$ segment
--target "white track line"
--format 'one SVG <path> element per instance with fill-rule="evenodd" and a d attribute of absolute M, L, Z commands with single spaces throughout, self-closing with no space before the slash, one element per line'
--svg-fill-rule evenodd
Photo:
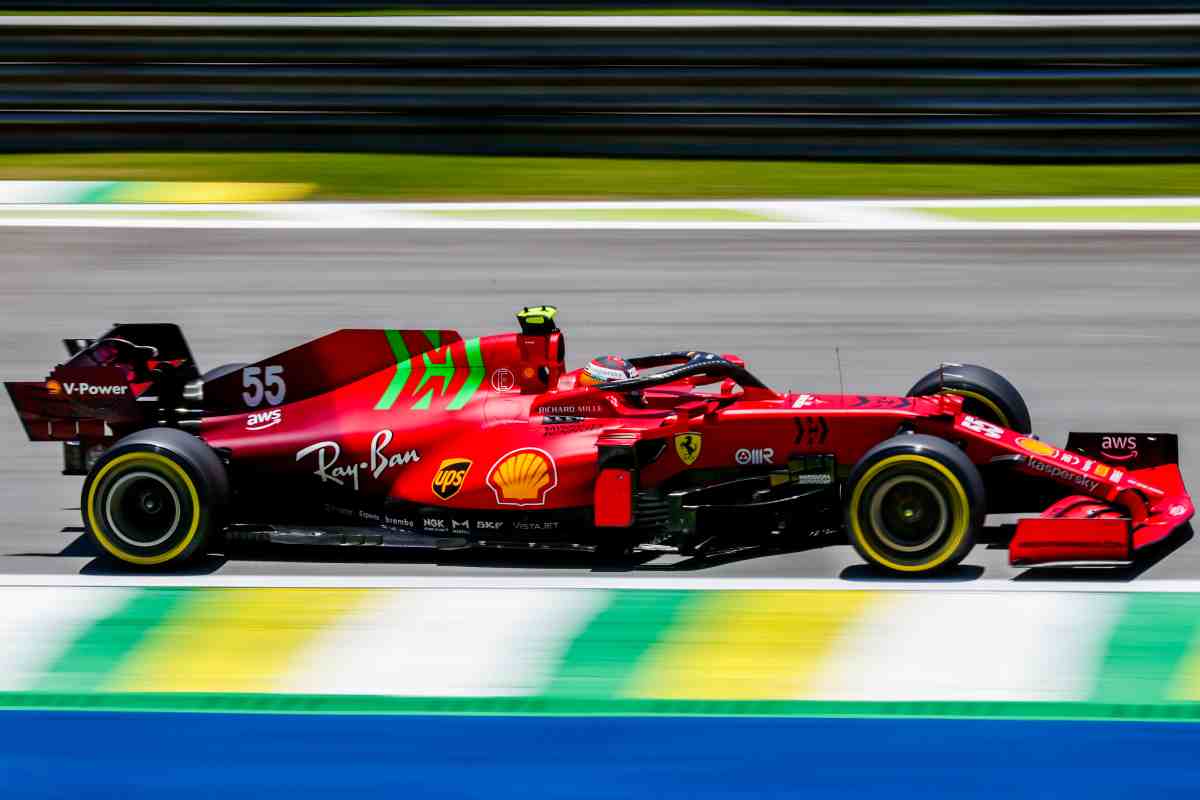
<path fill-rule="evenodd" d="M 175 204 L 99 204 L 95 205 L 0 203 L 0 227 L 192 228 L 211 229 L 456 229 L 503 230 L 937 230 L 996 231 L 1200 231 L 1200 222 L 986 222 L 958 220 L 922 212 L 928 208 L 1173 207 L 1200 207 L 1200 198 L 1076 198 L 984 200 L 787 201 L 773 200 L 535 203 L 333 203 L 309 202 Z M 762 216 L 765 220 L 753 222 L 715 219 L 675 220 L 587 219 L 589 211 L 621 211 L 704 210 L 744 212 Z M 504 214 L 503 218 L 469 216 L 478 212 Z M 537 218 L 537 213 L 555 211 L 553 218 Z M 580 211 L 580 218 L 571 218 L 571 211 Z M 0 181 L 0 201 L 5 197 Z"/>
<path fill-rule="evenodd" d="M 66 15 L 62 16 L 14 15 L 0 17 L 0 27 L 99 28 L 258 28 L 405 29 L 511 28 L 600 29 L 711 29 L 736 28 L 837 29 L 939 29 L 968 30 L 1003 28 L 1036 29 L 1085 29 L 1166 28 L 1200 25 L 1200 14 L 982 15 L 840 15 L 684 16 L 656 15 L 568 16 L 533 15 L 401 16 L 368 16 L 358 17 L 238 15 Z"/>
<path fill-rule="evenodd" d="M 500 590 L 557 589 L 733 590 L 760 590 L 970 592 L 1142 593 L 1147 592 L 1184 593 L 1200 592 L 1200 580 L 1084 581 L 1015 581 L 1000 579 L 966 580 L 898 580 L 848 581 L 835 578 L 724 578 L 700 577 L 644 578 L 601 576 L 538 576 L 534 577 L 476 576 L 451 577 L 447 576 L 215 575 L 197 576 L 139 575 L 87 576 L 83 575 L 0 575 L 0 587 L 135 587 L 296 588 L 444 589 Z M 1101 576 L 1104 570 L 1092 570 Z"/>

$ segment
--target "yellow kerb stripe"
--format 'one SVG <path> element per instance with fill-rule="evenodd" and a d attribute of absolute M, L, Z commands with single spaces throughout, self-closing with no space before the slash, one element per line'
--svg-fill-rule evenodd
<path fill-rule="evenodd" d="M 1170 700 L 1200 701 L 1200 634 L 1196 634 L 1190 643 L 1188 649 L 1171 681 L 1167 694 Z"/>
<path fill-rule="evenodd" d="M 199 182 L 132 182 L 117 186 L 106 200 L 110 202 L 153 203 L 243 203 L 300 200 L 315 191 L 316 185 L 303 183 Z"/>
<path fill-rule="evenodd" d="M 659 643 L 650 650 L 631 684 L 631 696 L 686 699 L 782 699 L 806 697 L 815 677 L 844 628 L 855 621 L 876 595 L 866 592 L 747 591 L 743 592 L 711 592 L 693 605 Z"/>
<path fill-rule="evenodd" d="M 365 602 L 369 590 L 270 589 L 213 589 L 200 591 L 181 613 L 150 634 L 106 688 L 115 691 L 161 692 L 263 692 L 275 690 L 278 681 L 316 637 Z"/>

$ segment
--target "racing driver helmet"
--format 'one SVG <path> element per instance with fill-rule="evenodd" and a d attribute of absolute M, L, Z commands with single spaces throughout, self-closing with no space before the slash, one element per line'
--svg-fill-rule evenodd
<path fill-rule="evenodd" d="M 628 361 L 620 356 L 612 355 L 594 357 L 579 374 L 576 381 L 576 387 L 584 387 L 595 386 L 612 381 L 636 377 L 638 373 L 636 368 Z"/>

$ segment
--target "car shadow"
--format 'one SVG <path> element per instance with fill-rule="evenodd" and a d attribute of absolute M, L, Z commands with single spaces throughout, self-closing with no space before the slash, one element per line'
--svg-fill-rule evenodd
<path fill-rule="evenodd" d="M 657 557 L 655 553 L 636 554 L 628 557 L 601 557 L 586 551 L 542 551 L 517 549 L 473 550 L 445 550 L 352 545 L 322 546 L 239 543 L 226 547 L 226 558 L 242 562 L 275 563 L 371 564 L 388 563 L 486 569 L 518 569 L 626 571 Z"/>
<path fill-rule="evenodd" d="M 383 563 L 454 567 L 470 569 L 553 570 L 589 571 L 594 573 L 663 572 L 692 572 L 767 556 L 799 553 L 845 542 L 843 537 L 834 536 L 813 536 L 792 548 L 745 546 L 702 555 L 690 556 L 669 564 L 653 563 L 665 554 L 654 552 L 641 552 L 620 556 L 604 556 L 585 551 L 497 549 L 485 550 L 444 550 L 345 545 L 341 546 L 303 546 L 263 543 L 228 543 L 221 553 L 208 554 L 164 575 L 202 575 L 216 573 L 229 561 L 260 563 L 369 565 Z M 61 531 L 78 535 L 59 552 L 15 553 L 13 556 L 93 558 L 78 571 L 86 575 L 124 575 L 145 574 L 145 570 L 108 559 L 84 533 L 82 527 L 67 527 Z"/>
<path fill-rule="evenodd" d="M 985 572 L 985 568 L 977 565 L 958 565 L 950 569 L 930 576 L 923 575 L 912 580 L 924 583 L 957 583 L 974 581 L 980 578 Z M 899 579 L 897 575 L 869 564 L 856 564 L 844 568 L 838 575 L 839 579 L 856 582 L 883 582 L 894 583 Z"/>
<path fill-rule="evenodd" d="M 67 534 L 76 533 L 76 537 L 58 552 L 21 552 L 8 554 L 12 557 L 39 557 L 90 558 L 91 560 L 80 568 L 78 574 L 110 576 L 117 575 L 145 576 L 147 572 L 145 568 L 123 563 L 107 557 L 99 550 L 91 539 L 84 534 L 82 527 L 68 526 L 60 531 Z M 162 571 L 161 574 L 172 576 L 189 576 L 213 574 L 221 569 L 228 560 L 225 556 L 217 554 L 205 554 L 181 566 Z"/>
<path fill-rule="evenodd" d="M 689 573 L 770 556 L 792 555 L 845 543 L 845 538 L 837 534 L 811 537 L 789 548 L 748 546 L 688 557 L 672 563 L 655 563 L 663 553 L 645 552 L 621 556 L 599 556 L 588 551 L 462 550 L 447 551 L 359 546 L 306 546 L 241 543 L 226 545 L 224 552 L 207 554 L 180 567 L 161 572 L 165 575 L 193 576 L 215 574 L 230 561 L 250 562 L 366 565 L 384 563 L 503 570 L 564 570 L 610 573 L 646 572 Z M 1111 581 L 1116 584 L 1133 581 L 1191 540 L 1194 534 L 1189 524 L 1167 539 L 1141 551 L 1133 564 L 1125 567 L 1031 567 L 1013 577 L 1012 581 L 1033 582 Z M 77 536 L 57 552 L 13 552 L 9 557 L 40 557 L 91 558 L 78 570 L 81 575 L 146 575 L 145 569 L 106 558 L 78 526 L 63 527 L 60 532 Z M 897 576 L 867 564 L 853 564 L 842 569 L 836 577 L 851 582 L 894 582 Z M 944 573 L 920 578 L 924 581 L 951 583 L 976 581 L 984 575 L 984 566 L 960 565 Z M 1007 549 L 1016 525 L 1008 524 L 987 527 L 980 534 L 979 545 L 991 550 Z"/>

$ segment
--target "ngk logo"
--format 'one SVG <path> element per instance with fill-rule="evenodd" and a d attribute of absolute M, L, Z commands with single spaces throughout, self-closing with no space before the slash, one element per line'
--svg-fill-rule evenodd
<path fill-rule="evenodd" d="M 123 385 L 96 385 L 85 382 L 79 382 L 77 383 L 62 383 L 61 385 L 64 392 L 68 395 L 123 395 L 128 391 L 128 387 Z"/>
<path fill-rule="evenodd" d="M 738 465 L 754 465 L 773 464 L 774 450 L 771 448 L 740 448 L 735 453 L 735 460 Z"/>

